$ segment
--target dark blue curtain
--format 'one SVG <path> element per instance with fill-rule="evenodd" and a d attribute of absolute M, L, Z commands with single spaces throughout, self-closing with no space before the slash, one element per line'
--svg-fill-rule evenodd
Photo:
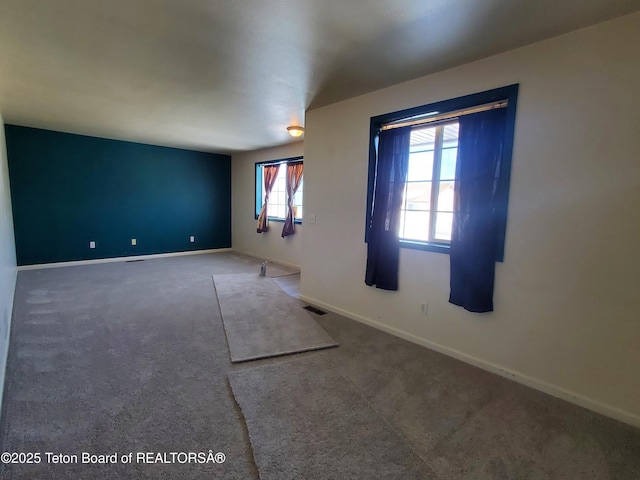
<path fill-rule="evenodd" d="M 367 285 L 387 290 L 398 290 L 399 236 L 399 223 L 404 189 L 407 175 L 411 129 L 410 126 L 382 131 L 379 136 L 378 151 L 372 212 L 368 233 L 367 258 L 365 281 Z"/>
<path fill-rule="evenodd" d="M 462 116 L 459 120 L 459 140 L 456 176 L 453 227 L 450 252 L 450 302 L 472 312 L 493 312 L 493 293 L 498 244 L 498 234 L 497 209 L 499 201 L 501 164 L 505 129 L 506 107 Z"/>

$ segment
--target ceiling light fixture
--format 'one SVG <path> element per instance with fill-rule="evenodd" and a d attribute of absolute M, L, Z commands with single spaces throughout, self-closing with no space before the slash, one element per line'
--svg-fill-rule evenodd
<path fill-rule="evenodd" d="M 304 128 L 300 126 L 288 126 L 287 129 L 289 133 L 292 137 L 300 137 L 302 136 L 304 132 Z"/>

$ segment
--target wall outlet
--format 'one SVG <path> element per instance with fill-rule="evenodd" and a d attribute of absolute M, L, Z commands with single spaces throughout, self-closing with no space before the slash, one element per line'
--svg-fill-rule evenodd
<path fill-rule="evenodd" d="M 428 313 L 428 308 L 429 304 L 425 302 L 420 304 L 420 311 L 423 315 L 427 315 Z"/>
<path fill-rule="evenodd" d="M 136 246 L 137 244 L 137 239 L 133 238 L 131 240 L 131 244 L 132 246 Z"/>
<path fill-rule="evenodd" d="M 194 243 L 195 242 L 195 238 L 194 236 L 190 236 L 190 243 Z"/>
<path fill-rule="evenodd" d="M 95 249 L 96 247 L 96 242 L 94 241 L 90 241 L 89 244 L 89 248 L 91 249 Z"/>
<path fill-rule="evenodd" d="M 308 218 L 310 224 L 315 224 L 316 222 L 316 215 L 314 214 L 310 214 Z"/>

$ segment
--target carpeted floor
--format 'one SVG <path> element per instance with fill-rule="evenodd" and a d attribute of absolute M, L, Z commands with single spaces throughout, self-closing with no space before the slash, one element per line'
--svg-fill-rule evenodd
<path fill-rule="evenodd" d="M 258 479 L 245 422 L 229 388 L 227 373 L 309 358 L 332 365 L 403 438 L 430 469 L 429 474 L 438 479 L 591 479 L 636 480 L 640 477 L 640 431 L 331 313 L 313 317 L 341 346 L 333 349 L 231 365 L 217 302 L 210 283 L 213 275 L 259 272 L 260 261 L 233 252 L 162 259 L 20 272 L 18 278 L 0 434 L 1 452 L 39 452 L 44 456 L 38 465 L 0 464 L 1 479 Z M 43 453 L 102 454 L 201 452 L 225 453 L 225 463 L 159 463 L 141 463 L 134 458 L 132 464 L 49 464 Z M 291 392 L 292 400 L 306 398 L 303 392 Z"/>
<path fill-rule="evenodd" d="M 220 309 L 232 363 L 234 363 L 333 347 L 338 345 L 301 306 L 300 302 L 283 291 L 273 279 L 253 274 L 213 275 L 213 285 Z"/>
<path fill-rule="evenodd" d="M 292 361 L 260 366 L 228 373 L 233 394 L 241 408 L 249 432 L 254 458 L 262 480 L 273 480 L 307 478 L 319 480 L 348 479 L 387 480 L 429 480 L 434 478 L 430 468 L 414 451 L 409 443 L 378 413 L 367 402 L 343 376 L 325 359 L 292 359 Z"/>

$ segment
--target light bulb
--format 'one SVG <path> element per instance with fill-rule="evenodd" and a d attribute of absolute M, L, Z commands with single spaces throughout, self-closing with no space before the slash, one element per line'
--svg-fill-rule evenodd
<path fill-rule="evenodd" d="M 295 138 L 302 136 L 304 132 L 304 128 L 300 126 L 288 126 L 287 129 L 289 133 L 292 137 L 297 137 Z"/>

